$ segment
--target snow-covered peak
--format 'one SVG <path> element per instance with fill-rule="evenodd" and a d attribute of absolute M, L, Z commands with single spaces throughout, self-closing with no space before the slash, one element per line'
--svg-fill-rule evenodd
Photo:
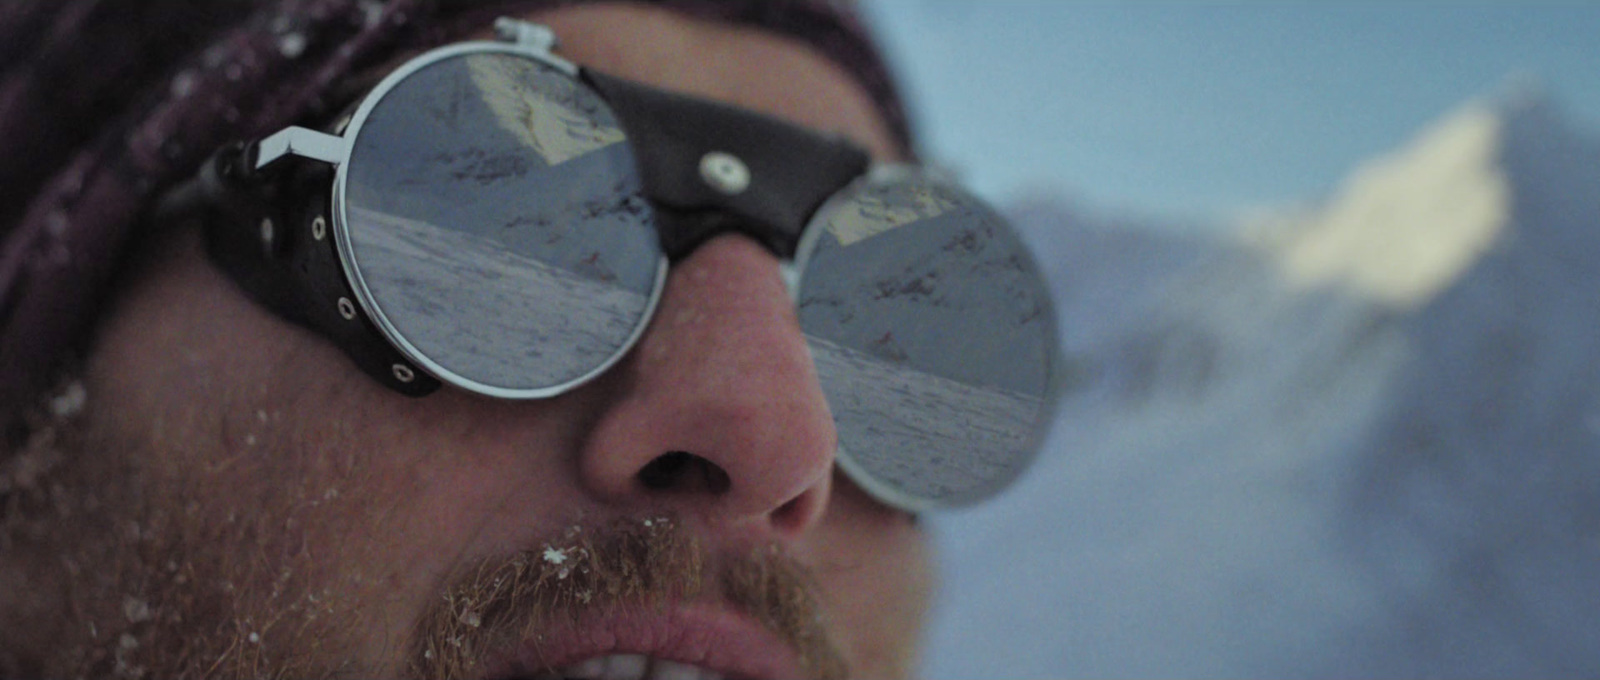
<path fill-rule="evenodd" d="M 1433 127 L 1408 148 L 1368 163 L 1349 178 L 1329 205 L 1295 225 L 1285 227 L 1274 255 L 1286 279 L 1295 285 L 1309 287 L 1342 283 L 1364 296 L 1407 309 L 1422 303 L 1450 284 L 1501 236 L 1508 219 L 1509 188 L 1495 161 L 1503 134 L 1503 122 L 1492 108 L 1472 104 Z"/>
<path fill-rule="evenodd" d="M 1418 307 L 1452 285 L 1486 253 L 1510 237 L 1517 220 L 1519 188 L 1529 184 L 1516 174 L 1561 175 L 1571 160 L 1546 153 L 1548 149 L 1579 150 L 1587 144 L 1568 129 L 1555 105 L 1536 86 L 1518 85 L 1497 96 L 1469 103 L 1424 131 L 1408 146 L 1362 165 L 1322 207 L 1249 232 L 1251 240 L 1269 254 L 1291 285 L 1302 287 L 1338 286 L 1400 310 Z"/>

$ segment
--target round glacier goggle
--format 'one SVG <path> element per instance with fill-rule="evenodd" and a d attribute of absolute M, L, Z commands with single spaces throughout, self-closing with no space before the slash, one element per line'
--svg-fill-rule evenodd
<path fill-rule="evenodd" d="M 873 166 L 858 147 L 756 113 L 665 92 L 583 69 L 552 54 L 554 37 L 543 27 L 502 19 L 499 41 L 461 43 L 422 53 L 384 78 L 330 134 L 298 127 L 221 150 L 193 181 L 174 191 L 164 205 L 205 213 L 210 256 L 257 302 L 334 340 L 367 373 L 396 391 L 420 397 L 444 385 L 507 399 L 546 398 L 575 389 L 618 362 L 643 333 L 659 300 L 670 265 L 712 236 L 733 231 L 751 237 L 779 256 L 839 437 L 838 463 L 859 485 L 884 502 L 913 511 L 974 503 L 1003 489 L 1031 462 L 1053 414 L 1058 349 L 1051 299 L 1026 246 L 996 212 L 936 174 L 908 165 Z"/>

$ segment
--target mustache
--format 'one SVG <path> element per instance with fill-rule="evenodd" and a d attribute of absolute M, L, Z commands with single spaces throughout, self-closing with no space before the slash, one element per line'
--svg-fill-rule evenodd
<path fill-rule="evenodd" d="M 662 607 L 672 602 L 714 596 L 764 626 L 798 652 L 806 678 L 844 678 L 848 672 L 841 653 L 827 635 L 819 591 L 810 570 L 774 546 L 761 546 L 742 552 L 711 554 L 692 532 L 671 516 L 619 520 L 598 529 L 569 528 L 556 542 L 483 560 L 454 577 L 418 622 L 408 645 L 410 667 L 416 677 L 449 679 L 477 677 L 489 656 L 539 638 L 541 632 L 620 609 Z"/>

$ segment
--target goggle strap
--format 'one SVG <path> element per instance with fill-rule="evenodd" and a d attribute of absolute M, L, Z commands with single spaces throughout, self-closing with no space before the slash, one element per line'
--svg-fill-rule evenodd
<path fill-rule="evenodd" d="M 212 178 L 204 212 L 206 244 L 211 260 L 252 299 L 281 317 L 332 339 L 366 374 L 397 392 L 418 398 L 438 390 L 439 381 L 420 370 L 390 345 L 365 312 L 346 279 L 339 260 L 328 203 L 334 168 L 322 163 L 292 158 L 263 173 L 242 170 L 246 165 L 232 165 L 249 155 L 248 147 L 233 146 L 216 154 L 200 176 Z"/>
<path fill-rule="evenodd" d="M 683 96 L 585 69 L 580 75 L 606 99 L 630 137 L 645 193 L 657 208 L 659 237 L 664 252 L 672 262 L 679 260 L 704 241 L 720 233 L 735 231 L 755 239 L 783 259 L 793 258 L 803 228 L 824 201 L 866 171 L 871 161 L 866 151 L 842 137 L 822 135 L 772 117 L 697 98 Z M 706 177 L 705 163 L 719 157 L 741 166 L 748 181 L 742 186 L 719 185 Z"/>

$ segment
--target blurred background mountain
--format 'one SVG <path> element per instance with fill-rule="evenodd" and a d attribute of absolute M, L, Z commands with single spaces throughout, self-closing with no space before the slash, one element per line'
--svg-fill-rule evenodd
<path fill-rule="evenodd" d="M 926 647 L 927 677 L 1600 677 L 1600 290 L 1600 2 L 1412 2 L 1256 3 L 861 0 L 903 77 L 930 159 L 953 167 L 1021 223 L 1053 281 L 1073 382 L 1037 468 L 997 502 L 932 517 L 945 581 Z"/>
<path fill-rule="evenodd" d="M 1363 164 L 1321 203 L 1259 213 L 1229 229 L 1191 229 L 1107 217 L 1046 194 L 1014 202 L 1011 213 L 1035 241 L 1054 286 L 1073 380 L 1045 455 L 1017 489 L 992 505 L 936 519 L 947 586 L 931 633 L 925 670 L 930 677 L 1205 676 L 1561 677 L 1600 675 L 1600 264 L 1600 142 L 1573 128 L 1553 101 L 1533 88 L 1514 88 L 1460 107 L 1398 150 Z"/>

